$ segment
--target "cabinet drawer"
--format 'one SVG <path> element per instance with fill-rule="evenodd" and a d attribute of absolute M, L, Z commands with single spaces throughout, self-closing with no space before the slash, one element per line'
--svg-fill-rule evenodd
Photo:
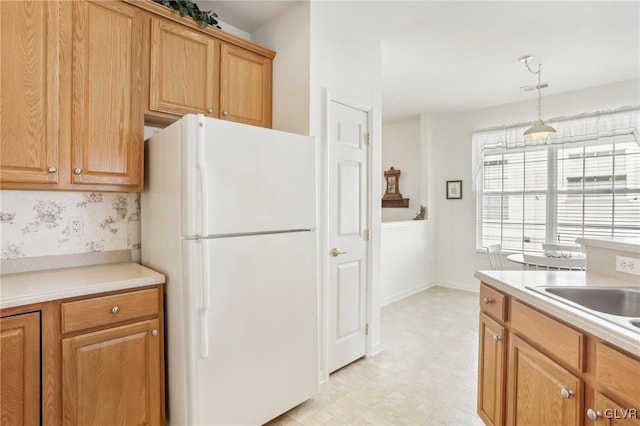
<path fill-rule="evenodd" d="M 537 344 L 553 357 L 580 371 L 584 371 L 584 355 L 585 339 L 583 334 L 517 301 L 511 301 L 511 328 L 529 342 Z"/>
<path fill-rule="evenodd" d="M 498 321 L 504 322 L 506 319 L 506 309 L 505 296 L 496 290 L 481 282 L 480 291 L 480 305 L 481 311 L 488 314 Z"/>
<path fill-rule="evenodd" d="M 61 308 L 62 324 L 62 333 L 66 333 L 125 321 L 147 316 L 159 314 L 159 296 L 158 289 L 149 289 L 82 300 L 63 303 Z"/>
<path fill-rule="evenodd" d="M 596 364 L 595 373 L 597 382 L 602 385 L 628 402 L 634 407 L 640 407 L 640 361 L 630 357 L 604 344 L 597 342 L 596 347 Z"/>

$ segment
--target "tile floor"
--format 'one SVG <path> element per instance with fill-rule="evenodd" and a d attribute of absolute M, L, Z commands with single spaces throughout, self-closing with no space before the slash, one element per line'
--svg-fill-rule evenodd
<path fill-rule="evenodd" d="M 269 426 L 282 425 L 419 425 L 484 425 L 476 413 L 477 338 L 478 316 L 478 294 L 440 287 L 434 287 L 382 308 L 381 318 L 383 351 L 374 357 L 361 359 L 331 374 L 329 382 L 324 385 L 318 395 L 268 423 Z"/>

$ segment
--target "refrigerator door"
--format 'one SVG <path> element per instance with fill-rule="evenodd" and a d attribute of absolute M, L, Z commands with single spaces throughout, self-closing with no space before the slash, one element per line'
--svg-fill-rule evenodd
<path fill-rule="evenodd" d="M 315 229 L 316 175 L 316 148 L 313 138 L 274 130 L 194 115 L 184 117 L 186 128 L 182 149 L 183 163 L 183 192 L 185 199 L 183 206 L 183 236 L 225 235 L 297 229 Z"/>
<path fill-rule="evenodd" d="M 256 425 L 264 423 L 316 394 L 318 377 L 316 236 L 314 231 L 305 232 L 186 241 L 193 255 L 206 253 L 209 260 L 209 289 L 195 289 L 190 323 L 196 325 L 185 329 L 192 344 L 188 362 L 192 397 L 190 423 L 200 425 Z M 199 275 L 198 268 L 194 268 L 194 273 Z"/>

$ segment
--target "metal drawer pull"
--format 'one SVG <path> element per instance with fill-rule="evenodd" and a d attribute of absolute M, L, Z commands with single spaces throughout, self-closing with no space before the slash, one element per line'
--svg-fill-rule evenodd
<path fill-rule="evenodd" d="M 82 174 L 82 168 L 77 168 L 74 170 L 74 174 L 78 175 Z"/>
<path fill-rule="evenodd" d="M 485 304 L 489 304 L 493 303 L 493 299 L 487 297 L 483 298 L 484 305 Z"/>
<path fill-rule="evenodd" d="M 111 309 L 111 311 L 113 314 L 118 314 L 120 312 L 120 308 L 117 305 L 115 306 Z"/>
<path fill-rule="evenodd" d="M 213 113 L 214 109 L 213 111 L 213 108 L 210 108 L 206 111 L 210 114 Z"/>
<path fill-rule="evenodd" d="M 561 394 L 564 399 L 568 399 L 574 396 L 574 392 L 566 388 L 562 388 L 561 390 Z"/>
<path fill-rule="evenodd" d="M 48 172 L 52 174 L 57 172 L 57 168 L 55 166 L 51 166 L 48 168 Z"/>
<path fill-rule="evenodd" d="M 155 337 L 158 336 L 159 333 L 158 330 L 155 329 L 151 331 L 151 335 Z"/>
<path fill-rule="evenodd" d="M 502 340 L 501 336 L 497 335 L 493 335 L 493 340 L 496 342 L 498 342 Z"/>

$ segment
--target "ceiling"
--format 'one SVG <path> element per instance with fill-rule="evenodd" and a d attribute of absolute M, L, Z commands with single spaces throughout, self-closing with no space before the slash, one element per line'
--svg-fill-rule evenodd
<path fill-rule="evenodd" d="M 429 111 L 463 111 L 536 98 L 536 91 L 524 92 L 520 87 L 537 84 L 537 79 L 517 59 L 524 55 L 533 55 L 531 65 L 535 70 L 539 62 L 543 64 L 542 80 L 550 85 L 542 91 L 544 96 L 636 78 L 640 78 L 640 0 L 623 1 L 355 1 L 329 2 L 340 12 L 339 22 L 348 22 L 354 31 L 366 31 L 377 36 L 381 43 L 383 117 L 385 121 Z M 294 1 L 202 1 L 197 2 L 202 8 L 215 10 L 223 21 L 248 32 L 255 30 L 293 5 Z"/>

